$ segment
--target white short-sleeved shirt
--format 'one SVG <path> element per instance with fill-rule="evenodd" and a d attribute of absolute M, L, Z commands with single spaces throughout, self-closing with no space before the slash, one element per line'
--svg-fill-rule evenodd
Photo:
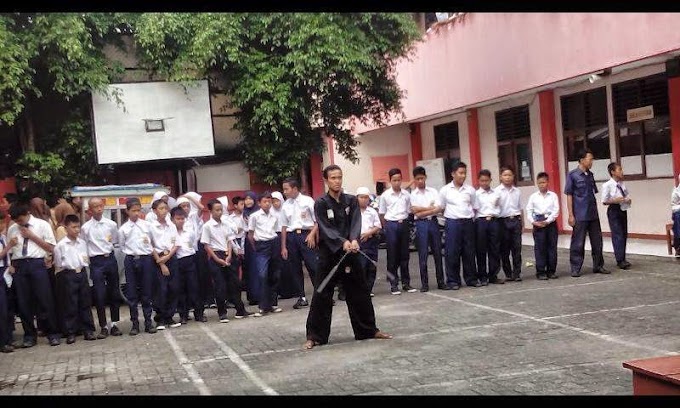
<path fill-rule="evenodd" d="M 440 197 L 441 205 L 444 209 L 444 217 L 452 219 L 472 219 L 474 216 L 474 208 L 476 204 L 476 192 L 472 186 L 464 184 L 459 187 L 455 186 L 454 182 L 452 181 L 440 189 Z"/>
<path fill-rule="evenodd" d="M 283 202 L 281 209 L 282 214 L 281 219 L 281 224 L 288 227 L 287 231 L 292 231 L 298 229 L 305 229 L 310 230 L 315 227 L 316 219 L 314 209 L 314 200 L 310 197 L 301 193 L 300 192 L 296 198 L 289 198 Z"/>
<path fill-rule="evenodd" d="M 194 246 L 195 242 L 197 242 L 196 233 L 193 226 L 188 228 L 183 228 L 181 231 L 177 229 L 177 235 L 175 243 L 177 247 L 176 255 L 178 259 L 193 255 L 197 252 Z"/>
<path fill-rule="evenodd" d="M 514 185 L 509 189 L 501 184 L 494 189 L 500 195 L 500 217 L 508 217 L 520 215 L 522 213 L 521 196 L 521 191 Z"/>
<path fill-rule="evenodd" d="M 154 211 L 152 210 L 153 211 L 149 211 L 145 216 L 145 221 L 150 222 L 157 221 L 158 219 Z M 171 223 L 171 217 L 169 211 L 166 215 L 166 222 Z"/>
<path fill-rule="evenodd" d="M 235 236 L 235 232 L 230 223 L 218 222 L 213 218 L 212 218 L 203 225 L 201 237 L 201 243 L 209 245 L 213 251 L 227 251 L 227 241 L 231 241 Z"/>
<path fill-rule="evenodd" d="M 526 209 L 526 215 L 530 223 L 532 223 L 536 221 L 535 215 L 544 215 L 546 223 L 551 223 L 556 220 L 559 214 L 558 196 L 553 191 L 547 191 L 545 195 L 541 194 L 540 191 L 536 191 L 529 197 Z"/>
<path fill-rule="evenodd" d="M 386 221 L 401 221 L 406 219 L 409 215 L 411 207 L 411 195 L 406 190 L 402 189 L 398 192 L 395 192 L 391 187 L 383 192 L 379 199 L 379 208 L 378 210 L 379 214 L 383 214 Z"/>
<path fill-rule="evenodd" d="M 80 272 L 89 265 L 89 257 L 87 249 L 87 244 L 83 239 L 79 238 L 72 240 L 68 237 L 65 237 L 55 246 L 54 251 L 53 258 L 55 265 L 55 272 L 59 272 L 65 269 L 71 269 Z"/>
<path fill-rule="evenodd" d="M 274 239 L 277 235 L 276 233 L 278 229 L 279 219 L 279 215 L 272 211 L 266 213 L 261 209 L 260 209 L 250 215 L 248 222 L 248 231 L 254 231 L 254 241 L 268 241 Z"/>
<path fill-rule="evenodd" d="M 500 214 L 500 196 L 494 189 L 490 188 L 487 191 L 480 187 L 476 191 L 476 200 L 475 204 L 476 216 L 477 218 L 492 217 L 498 217 Z"/>
<path fill-rule="evenodd" d="M 8 267 L 10 264 L 10 252 L 12 251 L 8 251 L 8 252 L 5 256 L 5 257 L 0 258 L 0 268 Z M 2 251 L 7 247 L 8 243 L 7 237 L 3 234 L 0 234 L 0 252 Z"/>
<path fill-rule="evenodd" d="M 47 257 L 48 253 L 32 240 L 26 238 L 27 244 L 27 251 L 26 255 L 22 255 L 23 248 L 25 239 L 21 235 L 19 225 L 15 223 L 9 227 L 7 235 L 8 241 L 17 236 L 17 244 L 13 247 L 11 252 L 13 260 L 26 259 L 39 259 Z M 29 215 L 28 222 L 29 230 L 46 242 L 56 246 L 56 240 L 51 225 L 46 221 Z"/>
<path fill-rule="evenodd" d="M 237 231 L 235 235 L 236 239 L 243 239 L 247 231 L 248 226 L 242 213 L 238 214 L 233 212 L 228 216 L 235 227 L 236 227 Z"/>
<path fill-rule="evenodd" d="M 618 182 L 612 178 L 603 184 L 602 189 L 601 195 L 602 199 L 602 203 L 618 197 L 628 197 L 629 194 L 623 182 Z M 631 205 L 625 202 L 620 204 L 620 209 L 623 211 L 627 211 Z"/>
<path fill-rule="evenodd" d="M 118 245 L 118 230 L 116 222 L 110 219 L 103 217 L 98 221 L 92 218 L 81 227 L 81 232 L 80 237 L 86 242 L 89 256 L 91 257 L 113 253 L 114 245 Z"/>
<path fill-rule="evenodd" d="M 151 227 L 150 231 L 151 231 L 152 242 L 154 249 L 157 253 L 161 253 L 165 251 L 171 251 L 175 245 L 177 240 L 177 231 L 176 227 L 173 223 L 163 224 L 155 220 L 154 222 L 150 223 Z"/>
<path fill-rule="evenodd" d="M 361 234 L 362 234 L 375 227 L 382 228 L 382 225 L 378 213 L 372 207 L 368 207 L 361 211 L 362 221 L 361 230 Z"/>
<path fill-rule="evenodd" d="M 151 230 L 150 224 L 146 221 L 138 218 L 136 222 L 129 220 L 120 227 L 119 232 L 119 241 L 122 252 L 128 255 L 148 255 L 152 254 L 153 250 L 151 235 L 150 228 Z"/>
<path fill-rule="evenodd" d="M 410 202 L 411 206 L 424 207 L 430 207 L 432 206 L 441 207 L 441 201 L 438 190 L 427 186 L 423 189 L 419 189 L 417 188 L 411 191 L 410 196 Z"/>

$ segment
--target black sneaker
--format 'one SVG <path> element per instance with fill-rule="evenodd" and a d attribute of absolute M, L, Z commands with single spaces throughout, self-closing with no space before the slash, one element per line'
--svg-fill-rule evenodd
<path fill-rule="evenodd" d="M 308 301 L 304 297 L 300 297 L 293 307 L 295 309 L 299 309 L 304 307 L 308 307 L 309 305 Z"/>
<path fill-rule="evenodd" d="M 346 299 L 346 296 L 344 292 L 344 291 L 338 293 L 338 300 L 343 301 L 347 300 Z"/>
<path fill-rule="evenodd" d="M 198 322 L 203 322 L 203 323 L 207 322 L 207 317 L 204 315 L 194 316 L 194 320 Z"/>
<path fill-rule="evenodd" d="M 408 293 L 413 293 L 417 291 L 416 289 L 412 287 L 408 284 L 404 285 L 402 285 L 402 290 Z"/>
<path fill-rule="evenodd" d="M 442 283 L 438 283 L 437 286 L 438 289 L 441 290 L 446 290 L 446 284 Z"/>
<path fill-rule="evenodd" d="M 108 337 L 109 336 L 109 332 L 108 328 L 104 327 L 102 328 L 101 328 L 100 332 L 97 336 L 98 339 L 104 339 Z"/>
<path fill-rule="evenodd" d="M 548 278 L 551 279 L 558 279 L 558 276 L 554 273 L 552 274 L 548 274 Z"/>
<path fill-rule="evenodd" d="M 547 280 L 549 279 L 548 276 L 544 275 L 537 275 L 537 279 L 540 280 Z"/>
<path fill-rule="evenodd" d="M 84 340 L 88 341 L 92 341 L 97 340 L 97 336 L 92 332 L 86 332 L 84 335 Z"/>
<path fill-rule="evenodd" d="M 154 334 L 157 333 L 157 328 L 153 326 L 146 326 L 145 328 L 145 332 L 150 334 Z"/>
<path fill-rule="evenodd" d="M 181 322 L 178 322 L 173 319 L 170 319 L 165 322 L 165 326 L 167 327 L 174 328 L 179 327 L 181 326 Z"/>
<path fill-rule="evenodd" d="M 110 329 L 110 334 L 113 336 L 122 336 L 122 331 L 117 327 L 119 326 L 112 326 L 111 331 Z"/>
<path fill-rule="evenodd" d="M 75 335 L 72 334 L 67 336 L 66 344 L 72 344 L 76 342 L 76 340 Z M 50 340 L 50 345 L 52 345 L 52 343 Z"/>
<path fill-rule="evenodd" d="M 420 292 L 425 293 L 423 292 L 427 292 L 429 291 L 429 287 L 426 285 L 424 286 L 422 286 L 420 290 Z"/>
<path fill-rule="evenodd" d="M 129 333 L 130 336 L 135 336 L 139 334 L 139 326 L 137 325 L 133 325 Z"/>
<path fill-rule="evenodd" d="M 180 322 L 182 325 L 187 324 L 189 320 L 188 317 L 181 317 Z"/>

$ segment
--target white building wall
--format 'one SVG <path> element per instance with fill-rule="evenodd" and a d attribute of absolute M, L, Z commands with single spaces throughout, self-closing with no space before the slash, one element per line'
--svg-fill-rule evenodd
<path fill-rule="evenodd" d="M 196 172 L 197 182 L 197 186 L 196 191 L 203 192 L 238 191 L 250 190 L 250 183 L 249 174 L 243 162 L 230 162 L 225 164 L 196 166 L 192 169 Z"/>

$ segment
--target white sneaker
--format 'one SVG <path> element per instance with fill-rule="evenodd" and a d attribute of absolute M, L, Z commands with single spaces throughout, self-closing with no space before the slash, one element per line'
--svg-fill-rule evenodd
<path fill-rule="evenodd" d="M 169 325 L 171 326 L 168 327 L 175 328 L 180 327 L 182 324 L 179 322 L 175 322 Z"/>
<path fill-rule="evenodd" d="M 274 308 L 270 311 L 273 313 L 279 313 L 283 311 L 282 308 L 278 307 L 272 307 Z"/>
<path fill-rule="evenodd" d="M 219 319 L 220 324 L 221 323 L 228 323 L 229 321 L 229 320 L 226 316 L 226 315 Z"/>
<path fill-rule="evenodd" d="M 255 313 L 254 312 L 253 317 L 263 317 L 264 315 L 265 314 L 261 311 L 259 311 Z"/>
<path fill-rule="evenodd" d="M 161 324 L 158 324 L 156 327 L 157 330 L 164 330 L 166 329 L 165 325 Z"/>
<path fill-rule="evenodd" d="M 375 295 L 372 291 L 370 294 L 370 297 L 374 297 Z"/>
<path fill-rule="evenodd" d="M 400 295 L 401 293 L 401 291 L 397 289 L 398 290 L 395 290 L 391 291 L 391 294 L 394 295 Z"/>

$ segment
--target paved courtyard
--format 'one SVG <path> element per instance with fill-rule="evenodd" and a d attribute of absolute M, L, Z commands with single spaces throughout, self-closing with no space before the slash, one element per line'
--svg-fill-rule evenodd
<path fill-rule="evenodd" d="M 634 268 L 626 272 L 615 269 L 612 254 L 605 254 L 605 265 L 614 272 L 610 275 L 591 274 L 589 253 L 582 278 L 571 278 L 567 272 L 568 252 L 560 249 L 557 280 L 537 281 L 532 267 L 523 267 L 523 282 L 460 290 L 391 295 L 384 276 L 385 252 L 380 252 L 381 267 L 374 300 L 379 329 L 395 334 L 393 340 L 354 341 L 345 305 L 339 301 L 334 311 L 330 344 L 307 351 L 302 350 L 307 309 L 292 310 L 294 299 L 282 300 L 283 314 L 218 323 L 215 309 L 208 310 L 208 324 L 193 322 L 181 327 L 133 337 L 128 336 L 129 320 L 121 324 L 125 335 L 87 343 L 80 336 L 75 344 L 49 347 L 43 337 L 36 347 L 0 355 L 0 395 L 184 395 L 258 395 L 347 394 L 368 395 L 441 395 L 632 394 L 631 372 L 620 365 L 627 360 L 680 353 L 680 264 L 671 258 L 629 256 Z M 420 288 L 415 253 L 411 254 L 412 285 Z M 523 261 L 533 261 L 532 247 L 523 247 Z M 435 279 L 430 259 L 431 288 Z M 125 308 L 120 315 L 130 316 Z"/>

